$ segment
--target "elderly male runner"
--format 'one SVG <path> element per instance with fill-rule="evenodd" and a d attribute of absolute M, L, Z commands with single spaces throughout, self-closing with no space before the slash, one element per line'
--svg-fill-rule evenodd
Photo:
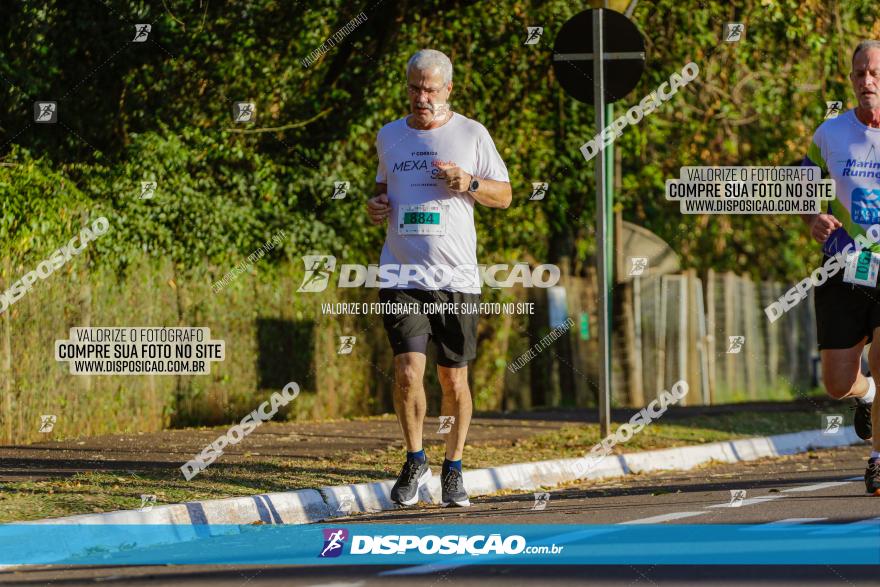
<path fill-rule="evenodd" d="M 817 166 L 835 181 L 837 199 L 832 202 L 828 214 L 804 215 L 813 237 L 822 244 L 825 259 L 838 253 L 858 235 L 864 235 L 869 227 L 880 222 L 880 84 L 880 41 L 862 41 L 853 53 L 850 77 L 858 102 L 858 107 L 826 121 L 816 130 L 804 164 Z M 815 310 L 824 384 L 829 395 L 837 399 L 852 398 L 856 400 L 854 424 L 857 435 L 866 440 L 872 438 L 872 423 L 880 424 L 880 404 L 873 402 L 876 389 L 875 377 L 880 376 L 880 343 L 870 346 L 869 363 L 872 376 L 866 377 L 860 371 L 860 359 L 864 345 L 876 337 L 880 340 L 880 291 L 877 287 L 877 269 L 880 263 L 880 246 L 873 244 L 871 249 L 849 254 L 846 263 L 848 270 L 839 272 L 815 290 Z M 868 493 L 880 496 L 880 435 L 874 435 L 865 478 Z M 854 270 L 860 260 L 867 272 Z"/>
<path fill-rule="evenodd" d="M 368 200 L 367 211 L 373 223 L 389 222 L 380 261 L 381 269 L 407 265 L 419 267 L 419 271 L 400 271 L 400 280 L 379 290 L 381 303 L 412 304 L 479 303 L 480 283 L 476 257 L 475 202 L 491 208 L 508 208 L 512 198 L 507 169 L 484 126 L 448 108 L 447 102 L 452 89 L 452 64 L 447 56 L 437 50 L 420 50 L 407 63 L 407 87 L 411 114 L 383 126 L 377 137 L 378 164 L 376 197 Z M 467 365 L 476 355 L 477 313 L 384 313 L 383 320 L 394 355 L 394 405 L 407 448 L 406 462 L 391 492 L 391 499 L 401 505 L 417 504 L 419 490 L 432 476 L 421 440 L 426 407 L 423 379 L 429 341 L 436 345 L 438 378 L 442 388 L 441 415 L 456 418 L 446 439 L 446 452 L 441 475 L 442 505 L 470 506 L 463 482 L 461 460 L 473 405 L 467 379 Z M 441 266 L 460 269 L 453 280 L 434 271 Z"/>

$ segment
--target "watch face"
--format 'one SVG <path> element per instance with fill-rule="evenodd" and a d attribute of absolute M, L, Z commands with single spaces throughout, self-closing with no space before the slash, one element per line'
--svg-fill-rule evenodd
<path fill-rule="evenodd" d="M 477 190 L 479 186 L 479 182 L 476 180 L 472 180 L 469 187 L 469 191 L 475 191 Z"/>

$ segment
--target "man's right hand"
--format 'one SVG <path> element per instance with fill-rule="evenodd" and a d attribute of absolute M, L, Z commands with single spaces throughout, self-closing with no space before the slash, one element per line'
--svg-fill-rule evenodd
<path fill-rule="evenodd" d="M 377 225 L 382 223 L 390 215 L 391 207 L 386 193 L 382 193 L 367 200 L 367 209 L 368 215 L 372 223 Z"/>
<path fill-rule="evenodd" d="M 811 232 L 811 236 L 822 245 L 836 229 L 842 227 L 840 221 L 830 214 L 818 214 L 810 220 L 809 224 Z"/>

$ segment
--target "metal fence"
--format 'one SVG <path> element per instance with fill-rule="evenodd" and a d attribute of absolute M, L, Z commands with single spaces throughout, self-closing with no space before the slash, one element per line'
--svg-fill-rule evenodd
<path fill-rule="evenodd" d="M 625 355 L 627 368 L 615 381 L 629 391 L 626 403 L 636 405 L 648 401 L 677 378 L 686 378 L 691 390 L 686 401 L 690 404 L 714 404 L 748 400 L 779 399 L 802 393 L 816 384 L 815 366 L 817 357 L 812 295 L 771 325 L 763 310 L 767 306 L 787 289 L 779 283 L 753 281 L 748 277 L 729 273 L 719 274 L 710 270 L 703 281 L 692 271 L 634 279 L 621 285 L 621 319 L 616 324 L 615 334 L 623 339 L 616 348 Z"/>

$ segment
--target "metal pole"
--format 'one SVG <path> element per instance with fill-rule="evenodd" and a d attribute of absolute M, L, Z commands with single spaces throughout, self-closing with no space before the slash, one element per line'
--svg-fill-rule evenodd
<path fill-rule="evenodd" d="M 605 157 L 595 157 L 596 164 L 597 244 L 596 252 L 599 307 L 598 311 L 599 319 L 599 411 L 600 437 L 606 437 L 610 432 L 610 355 L 608 314 L 609 310 L 606 245 L 607 239 L 607 224 L 605 194 Z M 594 104 L 597 132 L 601 132 L 605 126 L 604 81 L 603 20 L 603 9 L 594 9 L 593 14 L 593 64 Z"/>
<path fill-rule="evenodd" d="M 605 216 L 606 222 L 605 243 L 606 271 L 605 294 L 608 300 L 607 323 L 609 331 L 609 348 L 611 335 L 610 333 L 613 328 L 613 304 L 612 291 L 615 280 L 615 273 L 616 265 L 614 252 L 615 236 L 614 203 L 615 159 L 615 144 L 613 141 L 603 152 L 605 159 Z M 605 121 L 614 121 L 614 103 L 605 104 Z M 609 370 L 609 397 L 611 386 L 611 376 Z"/>

